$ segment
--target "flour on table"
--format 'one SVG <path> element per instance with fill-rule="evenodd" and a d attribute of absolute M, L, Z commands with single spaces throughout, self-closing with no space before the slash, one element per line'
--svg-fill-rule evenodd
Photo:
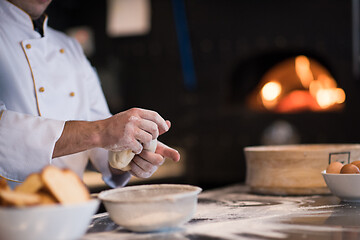
<path fill-rule="evenodd" d="M 283 197 L 275 196 L 255 195 L 244 193 L 240 186 L 234 186 L 216 191 L 206 191 L 199 195 L 199 202 L 196 213 L 191 221 L 180 227 L 167 231 L 151 233 L 136 234 L 125 231 L 120 227 L 111 231 L 94 234 L 86 234 L 83 239 L 85 240 L 94 239 L 102 239 L 106 240 L 117 239 L 130 239 L 134 240 L 151 239 L 170 239 L 179 240 L 194 239 L 194 236 L 202 236 L 212 238 L 216 238 L 230 240 L 247 239 L 251 240 L 268 238 L 275 239 L 287 239 L 290 233 L 313 232 L 340 232 L 345 230 L 340 227 L 327 226 L 324 222 L 330 219 L 336 208 L 340 206 L 338 202 L 314 205 L 314 199 L 320 200 L 322 196 L 292 197 Z M 310 225 L 305 222 L 301 222 L 303 218 L 319 221 L 318 225 Z M 360 229 L 352 229 L 352 231 L 358 231 L 360 235 Z"/>

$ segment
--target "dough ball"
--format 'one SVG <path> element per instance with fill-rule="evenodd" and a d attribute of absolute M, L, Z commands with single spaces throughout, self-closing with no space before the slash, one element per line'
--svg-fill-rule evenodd
<path fill-rule="evenodd" d="M 115 151 L 109 151 L 109 163 L 111 167 L 122 170 L 123 171 L 128 171 L 132 169 L 129 165 L 131 161 L 135 156 L 135 154 L 129 149 L 127 150 L 119 151 L 113 152 Z M 143 148 L 152 152 L 155 152 L 157 145 L 157 139 L 155 139 L 150 142 L 149 147 Z"/>
<path fill-rule="evenodd" d="M 129 149 L 127 150 L 119 151 L 113 152 L 115 151 L 109 151 L 109 163 L 111 167 L 125 171 L 128 170 L 124 168 L 126 168 L 134 157 L 136 155 Z M 129 171 L 131 169 L 130 167 Z"/>

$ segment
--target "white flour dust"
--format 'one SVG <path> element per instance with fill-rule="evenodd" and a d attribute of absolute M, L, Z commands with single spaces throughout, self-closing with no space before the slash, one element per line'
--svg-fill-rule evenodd
<path fill-rule="evenodd" d="M 181 223 L 184 218 L 184 214 L 183 214 L 176 212 L 158 212 L 156 213 L 146 214 L 142 216 L 131 219 L 125 224 L 130 227 L 134 227 L 147 229 L 150 228 L 156 228 L 168 225 L 173 226 L 177 224 L 175 223 Z"/>
<path fill-rule="evenodd" d="M 289 219 L 290 217 L 306 215 L 311 208 L 312 207 L 298 207 L 302 203 L 301 199 L 293 198 L 289 199 L 285 198 L 275 200 L 279 202 L 278 204 L 252 207 L 229 207 L 219 206 L 219 203 L 208 204 L 204 205 L 199 205 L 195 219 L 203 219 L 204 221 L 197 224 L 190 224 L 186 225 L 188 234 L 199 234 L 226 239 L 239 239 L 239 235 L 245 235 L 253 236 L 251 239 L 255 236 L 271 238 L 277 238 L 282 239 L 287 237 L 283 230 L 301 229 L 305 227 L 314 231 L 320 230 L 323 231 L 324 227 L 320 229 L 318 227 L 280 223 L 282 222 L 279 221 Z M 312 212 L 312 214 L 322 213 L 320 214 L 328 213 L 330 216 L 332 206 L 321 206 L 313 208 L 329 209 L 330 211 Z M 251 203 L 247 205 L 245 202 L 243 205 L 248 206 L 252 206 Z M 327 230 L 334 230 L 328 227 Z M 247 199 L 244 195 L 242 199 Z"/>
<path fill-rule="evenodd" d="M 95 239 L 102 239 L 106 240 L 117 239 L 171 239 L 178 240 L 193 239 L 193 236 L 207 236 L 211 238 L 216 238 L 229 240 L 238 239 L 262 239 L 266 238 L 279 239 L 283 239 L 288 238 L 291 232 L 330 232 L 343 231 L 342 228 L 328 226 L 324 223 L 330 219 L 336 207 L 341 206 L 337 203 L 324 205 L 320 204 L 316 205 L 314 199 L 303 197 L 282 197 L 255 195 L 242 193 L 233 186 L 222 190 L 205 192 L 200 195 L 196 213 L 190 222 L 182 226 L 168 231 L 138 234 L 125 231 L 120 227 L 112 231 L 84 235 L 84 240 Z M 309 225 L 309 221 L 317 223 Z M 151 221 L 156 221 L 155 218 Z"/>

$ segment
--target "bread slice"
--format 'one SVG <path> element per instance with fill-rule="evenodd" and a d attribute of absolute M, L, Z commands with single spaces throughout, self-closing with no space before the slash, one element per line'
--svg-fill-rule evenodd
<path fill-rule="evenodd" d="M 41 181 L 39 174 L 35 173 L 29 175 L 23 183 L 15 187 L 14 191 L 9 187 L 6 180 L 0 177 L 0 206 L 10 206 L 21 207 L 37 205 L 42 204 L 51 204 L 56 203 L 56 200 L 52 197 L 50 193 L 46 193 L 45 191 L 40 193 L 40 189 L 44 186 Z"/>
<path fill-rule="evenodd" d="M 38 194 L 30 193 L 17 192 L 10 190 L 2 190 L 1 189 L 0 194 L 1 205 L 6 206 L 11 206 L 22 207 L 27 206 L 36 205 L 40 204 L 41 200 L 40 196 Z"/>
<path fill-rule="evenodd" d="M 41 201 L 40 199 L 40 204 L 48 205 L 52 204 L 56 204 L 59 202 L 56 199 L 51 193 L 44 189 L 45 190 L 42 190 L 37 193 L 40 197 Z"/>
<path fill-rule="evenodd" d="M 40 189 L 44 187 L 44 185 L 42 181 L 39 173 L 33 173 L 28 176 L 23 183 L 15 187 L 14 191 L 26 193 L 35 193 L 39 191 L 40 191 Z"/>
<path fill-rule="evenodd" d="M 0 178 L 0 190 L 10 190 L 10 188 L 7 183 L 7 180 L 1 177 Z"/>
<path fill-rule="evenodd" d="M 41 173 L 41 178 L 46 188 L 55 198 L 59 203 L 64 204 L 71 204 L 83 202 L 90 200 L 90 195 L 89 191 L 85 185 L 81 180 L 75 173 L 68 169 L 63 170 L 58 168 L 54 166 L 48 165 L 50 166 L 45 167 Z"/>

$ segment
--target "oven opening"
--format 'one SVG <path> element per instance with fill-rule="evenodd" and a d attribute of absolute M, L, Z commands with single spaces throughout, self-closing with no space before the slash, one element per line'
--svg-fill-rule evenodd
<path fill-rule="evenodd" d="M 255 87 L 246 97 L 246 106 L 252 110 L 265 112 L 284 113 L 339 111 L 344 108 L 346 96 L 344 90 L 338 86 L 337 82 L 327 68 L 313 58 L 301 54 L 296 56 L 287 58 L 273 65 L 264 73 Z"/>

